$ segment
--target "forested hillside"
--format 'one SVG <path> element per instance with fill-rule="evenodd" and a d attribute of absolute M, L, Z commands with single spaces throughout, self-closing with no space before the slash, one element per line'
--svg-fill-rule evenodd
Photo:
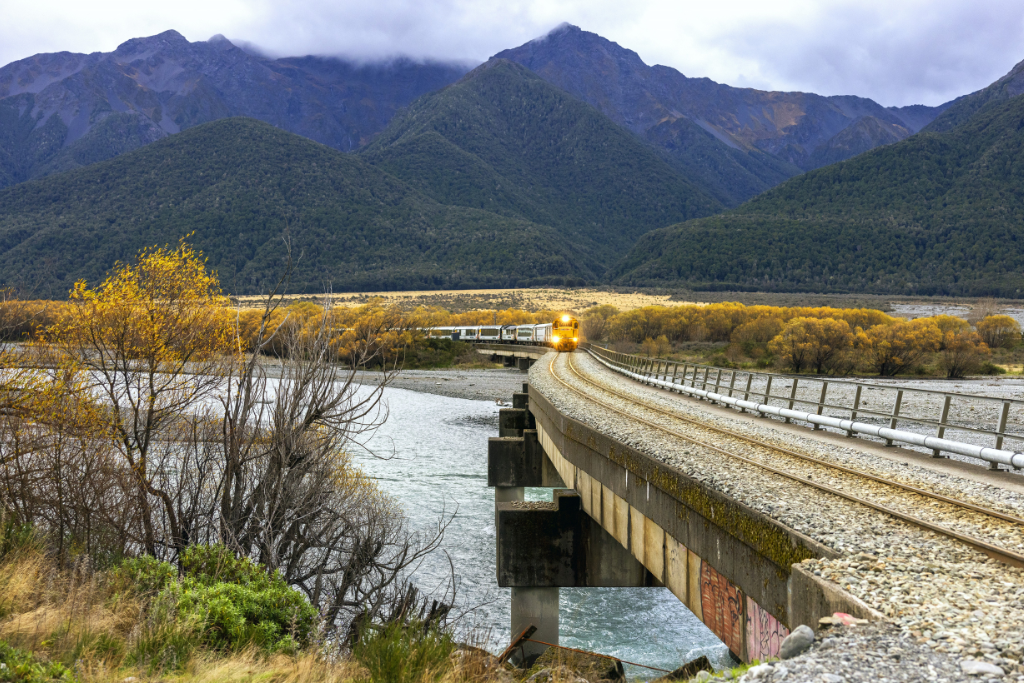
<path fill-rule="evenodd" d="M 885 107 L 869 99 L 850 95 L 826 97 L 812 93 L 767 91 L 734 87 L 699 77 L 688 77 L 670 66 L 645 64 L 635 51 L 566 23 L 544 36 L 494 56 L 520 63 L 544 79 L 588 103 L 662 152 L 667 160 L 730 207 L 736 205 L 798 173 L 832 163 L 912 135 L 935 118 L 945 106 Z"/>
<path fill-rule="evenodd" d="M 613 273 L 613 281 L 625 285 L 678 283 L 697 288 L 765 290 L 1019 296 L 1024 289 L 1024 105 L 1024 96 L 989 102 L 959 126 L 943 133 L 925 132 L 898 143 L 795 178 L 728 213 L 659 230 L 646 235 Z"/>
<path fill-rule="evenodd" d="M 423 97 L 398 116 L 359 156 L 443 203 L 482 209 L 555 227 L 566 240 L 576 245 L 588 259 L 587 266 L 598 271 L 611 264 L 643 234 L 649 230 L 721 210 L 722 205 L 676 171 L 647 146 L 592 107 L 572 97 L 513 62 L 493 59 L 442 91 Z"/>
<path fill-rule="evenodd" d="M 4 286 L 18 287 L 27 296 L 63 298 L 73 282 L 81 277 L 95 283 L 115 261 L 127 259 L 143 246 L 171 243 L 188 234 L 219 272 L 224 288 L 233 293 L 259 293 L 284 272 L 286 261 L 285 239 L 291 241 L 294 264 L 291 291 L 354 290 L 526 286 L 533 284 L 593 281 L 597 279 L 569 242 L 553 228 L 473 208 L 444 206 L 360 159 L 254 120 L 237 118 L 201 125 L 111 160 L 0 190 L 0 271 Z"/>

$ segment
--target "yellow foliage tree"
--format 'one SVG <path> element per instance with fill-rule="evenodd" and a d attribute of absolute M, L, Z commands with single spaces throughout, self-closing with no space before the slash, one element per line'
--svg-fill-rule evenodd
<path fill-rule="evenodd" d="M 642 344 L 643 353 L 649 357 L 663 357 L 671 351 L 671 345 L 668 339 L 665 335 L 661 335 L 656 339 L 647 338 Z"/>
<path fill-rule="evenodd" d="M 780 319 L 769 315 L 765 315 L 737 326 L 731 335 L 730 339 L 733 343 L 744 344 L 766 344 L 779 335 L 784 325 Z"/>
<path fill-rule="evenodd" d="M 72 288 L 67 314 L 46 331 L 46 340 L 61 353 L 64 365 L 79 368 L 109 409 L 108 417 L 114 445 L 134 476 L 145 536 L 138 540 L 149 553 L 156 554 L 157 540 L 177 548 L 185 542 L 172 494 L 160 482 L 163 475 L 153 459 L 160 448 L 166 449 L 167 435 L 182 416 L 187 415 L 218 387 L 222 357 L 239 350 L 216 274 L 208 270 L 201 255 L 183 240 L 175 247 L 143 249 L 134 264 L 116 264 L 110 276 L 94 290 L 81 280 Z M 153 500 L 162 506 L 169 529 L 154 528 Z"/>
<path fill-rule="evenodd" d="M 976 371 L 980 364 L 983 356 L 990 354 L 990 350 L 978 333 L 974 331 L 967 325 L 967 329 L 949 330 L 944 333 L 941 346 L 940 365 L 946 373 L 948 378 L 959 378 Z"/>
<path fill-rule="evenodd" d="M 931 319 L 922 318 L 909 321 L 901 321 L 891 325 L 878 325 L 871 328 L 861 337 L 861 344 L 874 370 L 883 376 L 891 376 L 910 368 L 921 360 L 925 354 L 937 350 L 943 337 L 938 325 Z"/>
<path fill-rule="evenodd" d="M 1012 348 L 1021 340 L 1021 328 L 1015 319 L 1006 315 L 988 315 L 977 323 L 977 330 L 983 341 L 990 347 Z"/>
<path fill-rule="evenodd" d="M 853 347 L 854 336 L 847 321 L 828 318 L 797 318 L 788 322 L 777 337 L 769 343 L 769 350 L 779 356 L 780 360 L 796 372 L 800 372 L 804 367 L 813 368 L 817 374 L 831 370 L 844 354 Z"/>
<path fill-rule="evenodd" d="M 608 304 L 591 307 L 582 313 L 580 325 L 582 334 L 587 341 L 599 342 L 607 338 L 610 328 L 610 320 L 620 312 L 617 308 Z"/>
<path fill-rule="evenodd" d="M 971 329 L 971 325 L 965 319 L 950 315 L 942 314 L 926 318 L 934 321 L 943 334 L 951 332 L 955 334 L 961 332 L 966 331 Z"/>

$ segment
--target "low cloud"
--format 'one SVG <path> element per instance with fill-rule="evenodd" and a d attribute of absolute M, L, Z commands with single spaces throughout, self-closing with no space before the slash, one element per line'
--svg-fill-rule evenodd
<path fill-rule="evenodd" d="M 220 33 L 252 50 L 275 56 L 317 54 L 372 61 L 404 56 L 421 59 L 479 62 L 493 54 L 544 35 L 563 22 L 576 24 L 638 52 L 645 61 L 674 67 L 689 76 L 704 76 L 737 86 L 868 96 L 886 105 L 937 104 L 987 85 L 1024 57 L 1024 5 L 1017 0 L 863 0 L 822 3 L 812 0 L 734 1 L 726 5 L 668 0 L 640 0 L 630 3 L 608 0 L 378 0 L 371 3 L 331 0 L 296 0 L 287 4 L 265 0 L 181 0 L 177 3 L 140 4 L 132 0 L 101 0 L 85 4 L 64 0 L 46 0 L 5 9 L 0 32 L 0 65 L 44 51 L 109 51 L 125 40 L 174 28 L 194 42 Z"/>

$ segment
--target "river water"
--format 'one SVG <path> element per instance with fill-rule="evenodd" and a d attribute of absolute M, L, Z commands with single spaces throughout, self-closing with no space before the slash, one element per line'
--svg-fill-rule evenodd
<path fill-rule="evenodd" d="M 390 415 L 367 444 L 374 453 L 391 456 L 385 461 L 365 454 L 357 457 L 366 474 L 377 478 L 382 488 L 398 499 L 414 527 L 427 531 L 444 511 L 458 511 L 446 534 L 444 546 L 456 569 L 461 604 L 479 605 L 466 619 L 465 627 L 486 638 L 486 648 L 496 652 L 506 647 L 510 636 L 510 590 L 496 587 L 493 490 L 486 487 L 487 438 L 497 435 L 498 406 L 491 402 L 451 398 L 399 389 L 385 389 Z M 704 653 L 718 669 L 730 660 L 725 646 L 665 588 L 612 588 L 564 589 L 560 591 L 560 643 L 670 670 Z M 443 554 L 436 553 L 415 573 L 417 584 L 426 592 L 443 582 L 450 566 Z M 527 489 L 527 500 L 551 500 L 551 489 Z M 648 678 L 657 673 L 627 665 L 629 677 Z"/>

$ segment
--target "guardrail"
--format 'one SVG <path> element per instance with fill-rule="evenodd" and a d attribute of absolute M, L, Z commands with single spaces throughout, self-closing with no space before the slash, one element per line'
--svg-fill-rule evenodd
<path fill-rule="evenodd" d="M 914 388 L 896 385 L 746 371 L 625 354 L 588 343 L 584 349 L 609 368 L 643 382 L 757 414 L 810 423 L 814 429 L 831 428 L 844 431 L 849 438 L 858 435 L 880 438 L 890 447 L 896 442 L 930 450 L 933 457 L 944 457 L 942 453 L 954 453 L 983 460 L 994 470 L 1005 464 L 1019 470 L 1024 466 L 1024 404 L 1022 400 Z M 962 435 L 959 439 L 948 438 L 953 434 Z M 1013 450 L 1003 447 L 1011 441 Z"/>

